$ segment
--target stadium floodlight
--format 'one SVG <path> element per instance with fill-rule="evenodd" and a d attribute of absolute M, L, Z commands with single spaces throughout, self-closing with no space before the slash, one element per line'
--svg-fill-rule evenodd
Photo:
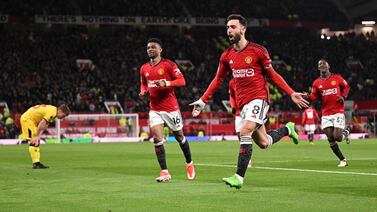
<path fill-rule="evenodd" d="M 332 38 L 329 36 L 326 37 L 328 41 L 329 40 Z"/>
<path fill-rule="evenodd" d="M 324 39 L 325 37 L 325 35 L 323 33 L 321 36 L 321 39 Z"/>
<path fill-rule="evenodd" d="M 375 23 L 375 21 L 362 21 L 361 23 L 364 25 L 374 25 Z"/>

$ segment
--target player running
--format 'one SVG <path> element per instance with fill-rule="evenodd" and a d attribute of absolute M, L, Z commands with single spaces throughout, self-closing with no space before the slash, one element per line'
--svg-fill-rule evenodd
<path fill-rule="evenodd" d="M 167 59 L 161 57 L 162 47 L 161 41 L 156 38 L 152 38 L 147 41 L 147 53 L 150 61 L 144 64 L 140 69 L 141 81 L 139 97 L 145 97 L 149 93 L 150 101 L 149 122 L 151 130 L 154 135 L 154 140 L 155 152 L 161 169 L 160 176 L 156 178 L 156 182 L 162 182 L 169 181 L 171 178 L 167 167 L 165 149 L 163 144 L 164 142 L 164 123 L 173 131 L 173 134 L 178 142 L 186 160 L 186 164 L 187 178 L 192 181 L 195 177 L 195 171 L 193 162 L 191 158 L 189 143 L 186 139 L 183 133 L 183 122 L 176 97 L 174 91 L 174 87 L 180 87 L 185 86 L 185 79 L 181 72 L 175 63 Z"/>
<path fill-rule="evenodd" d="M 252 154 L 252 139 L 262 148 L 267 148 L 278 141 L 283 137 L 288 135 L 292 138 L 294 142 L 298 142 L 298 136 L 295 131 L 293 123 L 288 123 L 285 127 L 270 131 L 267 133 L 264 125 L 270 102 L 268 84 L 265 76 L 269 76 L 270 80 L 291 97 L 292 101 L 300 107 L 307 107 L 308 102 L 301 97 L 305 94 L 295 92 L 274 69 L 271 64 L 271 60 L 268 52 L 263 46 L 247 41 L 245 36 L 247 25 L 247 20 L 242 16 L 237 14 L 233 14 L 227 17 L 227 35 L 232 46 L 221 54 L 218 70 L 215 77 L 201 98 L 189 105 L 194 106 L 192 114 L 197 117 L 217 89 L 223 83 L 229 71 L 232 73 L 236 83 L 235 90 L 237 106 L 241 109 L 240 113 L 243 123 L 240 132 L 240 148 L 236 174 L 222 180 L 231 187 L 241 188 L 247 167 Z"/>
<path fill-rule="evenodd" d="M 330 145 L 330 147 L 334 153 L 340 160 L 338 167 L 344 167 L 348 166 L 347 160 L 343 155 L 337 143 L 335 142 L 340 142 L 345 139 L 348 143 L 349 130 L 345 128 L 344 102 L 348 95 L 350 88 L 348 84 L 340 75 L 331 73 L 330 70 L 330 66 L 325 58 L 318 61 L 318 69 L 320 72 L 320 76 L 313 82 L 311 94 L 307 97 L 311 101 L 315 100 L 320 94 L 322 102 L 322 110 L 321 127 L 326 135 Z"/>

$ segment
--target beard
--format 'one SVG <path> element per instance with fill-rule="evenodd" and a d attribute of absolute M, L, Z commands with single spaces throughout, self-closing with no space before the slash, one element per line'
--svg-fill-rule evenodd
<path fill-rule="evenodd" d="M 148 58 L 150 59 L 154 59 L 158 56 L 156 54 L 150 53 L 152 54 L 148 54 Z"/>
<path fill-rule="evenodd" d="M 241 37 L 242 36 L 238 33 L 236 33 L 233 37 L 229 37 L 228 35 L 229 40 L 231 44 L 234 44 L 240 41 Z"/>

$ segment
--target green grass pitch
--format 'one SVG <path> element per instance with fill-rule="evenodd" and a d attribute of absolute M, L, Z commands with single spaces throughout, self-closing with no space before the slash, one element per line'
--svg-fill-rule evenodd
<path fill-rule="evenodd" d="M 298 146 L 284 140 L 264 151 L 254 145 L 253 159 L 254 167 L 248 170 L 242 189 L 238 190 L 226 186 L 220 179 L 234 174 L 239 147 L 238 142 L 214 142 L 190 143 L 194 162 L 196 163 L 197 178 L 193 181 L 186 180 L 184 158 L 177 143 L 166 144 L 167 161 L 172 180 L 166 183 L 156 183 L 155 179 L 159 172 L 158 164 L 155 158 L 154 149 L 152 143 L 73 144 L 49 144 L 41 146 L 42 162 L 52 168 L 45 170 L 32 170 L 27 145 L 0 146 L 0 211 L 113 211 L 226 211 L 373 211 L 377 211 L 377 139 L 355 140 L 350 144 L 340 143 L 341 149 L 349 161 L 349 166 L 345 168 L 338 168 L 338 161 L 325 141 L 316 141 L 315 145 L 309 145 L 307 141 L 302 141 Z"/>

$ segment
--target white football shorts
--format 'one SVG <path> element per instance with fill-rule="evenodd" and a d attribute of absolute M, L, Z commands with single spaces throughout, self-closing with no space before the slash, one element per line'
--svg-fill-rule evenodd
<path fill-rule="evenodd" d="M 342 113 L 338 113 L 336 114 L 335 114 L 327 116 L 322 116 L 321 121 L 321 128 L 324 129 L 328 127 L 331 127 L 344 129 L 345 127 L 345 115 Z"/>
<path fill-rule="evenodd" d="M 179 110 L 171 112 L 159 111 L 160 112 L 154 111 L 150 111 L 149 114 L 149 121 L 150 127 L 154 127 L 153 126 L 166 123 L 167 126 L 174 131 L 178 131 L 182 129 L 183 127 L 183 122 L 181 114 Z"/>

